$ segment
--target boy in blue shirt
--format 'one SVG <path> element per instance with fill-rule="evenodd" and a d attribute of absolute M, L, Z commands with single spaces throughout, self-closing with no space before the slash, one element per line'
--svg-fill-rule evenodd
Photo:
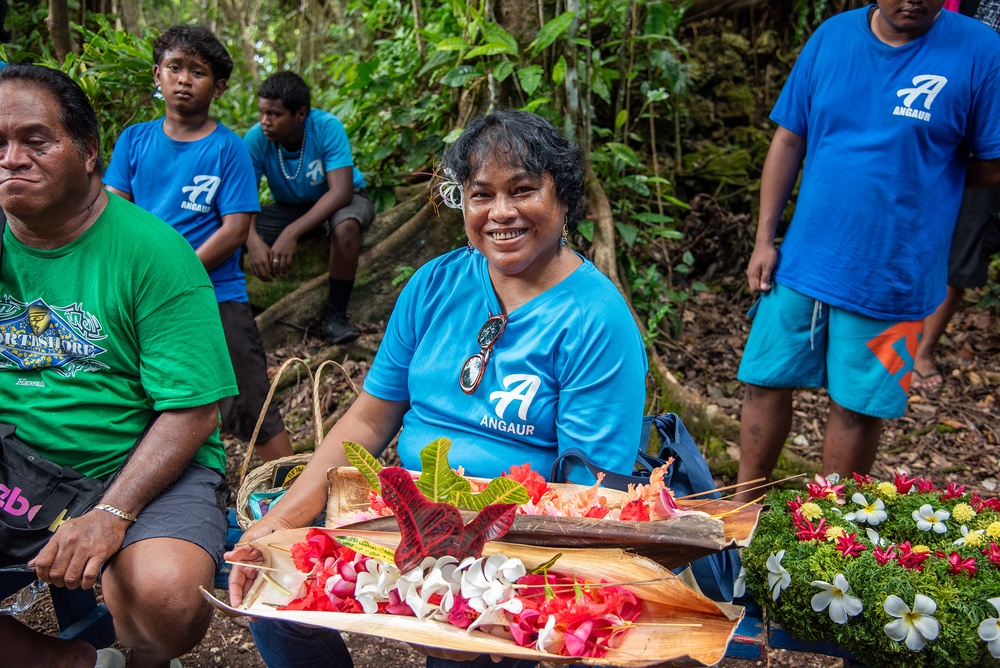
<path fill-rule="evenodd" d="M 249 441 L 269 387 L 264 349 L 249 305 L 244 274 L 239 267 L 240 249 L 246 240 L 251 218 L 260 209 L 248 151 L 238 136 L 208 116 L 211 101 L 223 94 L 234 65 L 225 48 L 211 32 L 203 27 L 175 26 L 153 41 L 154 79 L 165 101 L 164 118 L 128 127 L 119 138 L 103 180 L 108 190 L 133 202 L 170 224 L 192 245 L 212 279 L 240 395 L 220 401 L 222 430 Z M 275 404 L 270 405 L 259 435 L 257 451 L 265 461 L 292 454 L 290 440 Z"/>
<path fill-rule="evenodd" d="M 350 144 L 342 124 L 332 113 L 310 107 L 310 90 L 296 73 L 285 71 L 273 75 L 262 84 L 258 92 L 259 122 L 247 133 L 245 140 L 250 152 L 257 181 L 265 174 L 276 203 L 265 206 L 250 229 L 247 245 L 250 270 L 262 280 L 268 281 L 290 268 L 298 240 L 316 233 L 321 227 L 329 235 L 329 301 L 323 324 L 324 336 L 329 343 L 346 343 L 360 336 L 358 328 L 347 321 L 346 312 L 356 273 L 362 235 L 374 219 L 374 208 L 366 193 L 364 177 L 354 165 Z"/>

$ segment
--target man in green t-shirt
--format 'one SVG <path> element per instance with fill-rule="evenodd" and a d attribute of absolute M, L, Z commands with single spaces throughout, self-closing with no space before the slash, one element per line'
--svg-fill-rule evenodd
<path fill-rule="evenodd" d="M 81 88 L 65 75 L 49 68 L 14 64 L 0 68 L 0 204 L 9 219 L 0 236 L 0 422 L 16 425 L 18 437 L 44 457 L 93 477 L 106 478 L 119 471 L 95 509 L 57 525 L 47 545 L 30 562 L 40 579 L 56 586 L 91 588 L 100 575 L 104 599 L 113 616 L 118 640 L 130 649 L 133 666 L 168 666 L 202 640 L 212 612 L 198 592 L 198 584 L 210 589 L 221 558 L 227 529 L 225 455 L 218 433 L 218 399 L 237 393 L 211 281 L 188 243 L 162 221 L 102 189 L 98 120 Z M 43 636 L 8 616 L 0 616 L 0 646 L 9 665 L 125 665 L 120 651 Z"/>

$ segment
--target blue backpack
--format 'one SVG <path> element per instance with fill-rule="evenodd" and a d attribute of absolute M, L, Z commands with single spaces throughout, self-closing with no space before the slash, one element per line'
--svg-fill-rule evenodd
<path fill-rule="evenodd" d="M 567 459 L 575 460 L 588 468 L 592 474 L 604 473 L 603 486 L 626 491 L 629 484 L 648 484 L 652 470 L 663 465 L 667 458 L 674 457 L 674 462 L 664 479 L 664 483 L 678 497 L 714 489 L 716 486 L 703 456 L 686 428 L 676 414 L 668 413 L 643 418 L 635 469 L 631 475 L 609 472 L 592 463 L 579 448 L 571 448 L 560 454 L 555 462 L 549 479 L 554 482 L 564 481 L 563 465 Z M 741 567 L 738 550 L 730 549 L 692 561 L 689 565 L 701 590 L 708 598 L 718 601 L 731 601 L 733 597 L 733 586 Z M 646 453 L 651 430 L 655 426 L 663 445 L 657 458 Z M 704 500 L 722 498 L 718 492 L 701 496 Z M 679 574 L 685 567 L 681 567 L 673 571 Z"/>

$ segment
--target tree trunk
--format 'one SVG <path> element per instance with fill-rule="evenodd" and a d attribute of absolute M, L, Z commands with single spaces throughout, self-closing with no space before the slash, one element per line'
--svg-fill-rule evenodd
<path fill-rule="evenodd" d="M 67 55 L 73 51 L 73 46 L 70 25 L 70 18 L 67 0 L 49 0 L 49 12 L 46 21 L 50 36 L 52 40 L 57 59 L 60 63 L 64 62 Z"/>
<path fill-rule="evenodd" d="M 135 0 L 118 0 L 119 9 L 123 28 L 126 32 L 135 35 L 142 35 L 141 31 L 138 7 Z"/>

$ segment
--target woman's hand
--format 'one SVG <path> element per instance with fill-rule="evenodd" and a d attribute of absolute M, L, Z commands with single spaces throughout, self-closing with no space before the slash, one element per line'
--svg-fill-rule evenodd
<path fill-rule="evenodd" d="M 248 528 L 239 542 L 232 550 L 224 554 L 225 561 L 230 562 L 257 564 L 263 564 L 263 554 L 249 543 L 280 530 L 298 528 L 285 521 L 273 510 Z M 229 591 L 230 605 L 237 608 L 243 601 L 244 597 L 257 577 L 259 570 L 248 566 L 233 565 L 229 578 Z"/>

